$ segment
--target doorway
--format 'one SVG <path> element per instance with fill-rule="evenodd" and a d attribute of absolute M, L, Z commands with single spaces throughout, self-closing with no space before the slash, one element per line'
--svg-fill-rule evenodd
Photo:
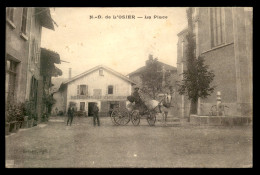
<path fill-rule="evenodd" d="M 93 102 L 89 102 L 88 105 L 88 116 L 93 116 L 93 108 L 95 103 Z"/>

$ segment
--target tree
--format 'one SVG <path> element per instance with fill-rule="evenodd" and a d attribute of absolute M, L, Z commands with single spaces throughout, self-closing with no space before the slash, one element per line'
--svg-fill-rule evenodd
<path fill-rule="evenodd" d="M 178 91 L 180 95 L 187 95 L 189 100 L 191 100 L 191 103 L 196 104 L 193 106 L 195 107 L 190 109 L 191 114 L 196 114 L 197 112 L 197 102 L 199 97 L 203 99 L 210 95 L 210 94 L 214 92 L 214 90 L 215 86 L 211 86 L 211 82 L 213 81 L 215 75 L 214 75 L 213 71 L 209 71 L 208 69 L 208 65 L 204 65 L 204 58 L 201 56 L 199 56 L 198 59 L 194 60 L 194 68 L 192 69 L 187 69 L 183 74 L 183 78 L 182 82 L 179 86 Z"/>
<path fill-rule="evenodd" d="M 196 57 L 195 52 L 196 44 L 194 38 L 193 28 L 192 17 L 192 8 L 188 8 L 187 10 L 188 28 L 188 34 L 186 35 L 187 43 L 186 54 L 187 68 L 188 69 L 183 72 L 183 78 L 182 82 L 177 86 L 179 86 L 178 91 L 180 95 L 187 95 L 189 100 L 191 100 L 191 103 L 190 114 L 197 114 L 197 110 L 198 100 L 199 97 L 203 98 L 207 98 L 214 90 L 215 87 L 210 85 L 213 80 L 215 75 L 214 75 L 213 71 L 208 71 L 208 66 L 204 64 L 204 58 L 200 55 L 197 60 Z"/>
<path fill-rule="evenodd" d="M 160 64 L 159 63 L 157 58 L 152 58 L 151 54 L 149 58 L 146 62 L 148 64 L 145 66 L 145 70 L 143 72 L 140 76 L 140 77 L 142 81 L 142 85 L 141 89 L 145 94 L 149 95 L 150 98 L 155 99 L 158 94 L 163 92 L 164 89 L 170 87 L 169 82 L 170 73 L 166 71 L 165 74 L 165 84 L 164 88 L 162 85 L 163 77 L 162 65 Z"/>

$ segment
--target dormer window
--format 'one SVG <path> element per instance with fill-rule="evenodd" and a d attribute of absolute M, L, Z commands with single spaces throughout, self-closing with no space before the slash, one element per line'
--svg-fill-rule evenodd
<path fill-rule="evenodd" d="M 99 74 L 100 76 L 104 76 L 103 71 L 103 69 L 99 69 Z"/>

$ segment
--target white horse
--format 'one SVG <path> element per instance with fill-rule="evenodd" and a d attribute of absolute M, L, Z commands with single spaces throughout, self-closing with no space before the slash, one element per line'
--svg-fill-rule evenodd
<path fill-rule="evenodd" d="M 172 98 L 170 94 L 168 93 L 164 94 L 159 94 L 158 96 L 158 100 L 149 100 L 144 102 L 145 104 L 148 108 L 149 109 L 153 109 L 157 107 L 159 108 L 157 109 L 156 109 L 158 113 L 161 113 L 163 120 L 164 124 L 166 124 L 168 114 L 170 110 L 170 107 L 174 107 L 171 105 L 172 99 Z"/>
<path fill-rule="evenodd" d="M 148 97 L 143 94 L 141 95 L 140 96 L 146 107 L 150 110 L 156 110 L 157 113 L 161 113 L 163 120 L 164 124 L 166 124 L 167 117 L 170 110 L 170 107 L 174 107 L 171 105 L 172 99 L 172 98 L 170 94 L 168 93 L 164 94 L 159 94 L 157 100 L 152 100 Z M 127 105 L 127 107 L 128 111 L 132 111 L 134 109 L 134 105 L 131 103 Z"/>

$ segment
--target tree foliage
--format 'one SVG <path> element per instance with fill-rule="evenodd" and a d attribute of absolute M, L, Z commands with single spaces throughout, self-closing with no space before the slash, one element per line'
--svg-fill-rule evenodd
<path fill-rule="evenodd" d="M 215 86 L 211 86 L 211 82 L 213 81 L 215 75 L 214 75 L 213 71 L 209 71 L 208 69 L 208 65 L 205 65 L 204 62 L 205 61 L 203 57 L 199 55 L 198 59 L 194 60 L 193 65 L 194 66 L 192 69 L 188 69 L 183 72 L 183 79 L 180 85 L 178 90 L 179 94 L 183 95 L 187 95 L 189 99 L 195 102 L 197 101 L 199 97 L 202 98 L 207 98 L 210 94 L 214 92 L 214 90 Z"/>
<path fill-rule="evenodd" d="M 142 81 L 142 85 L 141 90 L 148 95 L 153 99 L 155 99 L 158 94 L 163 92 L 165 89 L 170 87 L 170 80 L 169 82 L 170 73 L 166 71 L 165 74 L 165 84 L 164 88 L 162 84 L 163 78 L 162 65 L 160 64 L 159 63 L 157 58 L 154 58 L 150 57 L 147 61 L 147 66 L 146 64 L 145 69 L 140 76 L 140 77 Z"/>

